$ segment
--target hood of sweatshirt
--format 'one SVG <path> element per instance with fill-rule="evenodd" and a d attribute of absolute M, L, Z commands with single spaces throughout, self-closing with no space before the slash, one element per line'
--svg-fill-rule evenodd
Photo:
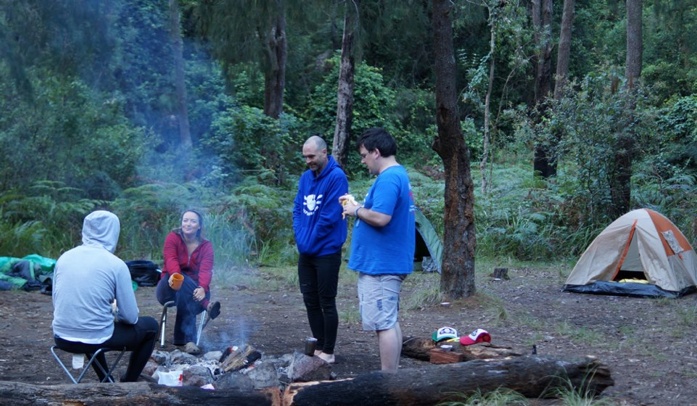
<path fill-rule="evenodd" d="M 328 162 L 319 175 L 313 178 L 317 180 L 324 178 L 332 171 L 334 167 L 338 167 L 339 165 L 338 164 L 332 155 L 328 155 Z"/>
<path fill-rule="evenodd" d="M 91 213 L 84 219 L 82 231 L 82 239 L 83 245 L 88 246 L 100 247 L 105 249 L 112 253 L 115 251 L 120 233 L 120 223 L 118 217 L 114 214 L 107 211 L 100 210 Z"/>

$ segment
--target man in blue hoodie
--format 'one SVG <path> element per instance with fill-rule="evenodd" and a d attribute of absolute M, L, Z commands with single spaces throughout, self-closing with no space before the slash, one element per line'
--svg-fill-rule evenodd
<path fill-rule="evenodd" d="M 341 250 L 347 236 L 347 225 L 342 216 L 343 209 L 338 198 L 348 192 L 348 181 L 342 169 L 333 158 L 327 154 L 327 144 L 320 136 L 310 136 L 303 146 L 302 154 L 309 169 L 303 173 L 299 181 L 298 192 L 294 200 L 293 223 L 295 238 L 299 254 L 298 269 L 299 283 L 312 333 L 317 340 L 317 349 L 314 353 L 328 363 L 335 363 L 334 350 L 338 327 L 338 317 L 336 301 L 339 271 L 341 263 Z"/>
<path fill-rule="evenodd" d="M 153 317 L 140 317 L 128 267 L 125 262 L 114 255 L 120 232 L 120 223 L 116 214 L 98 209 L 85 217 L 82 230 L 82 244 L 62 254 L 56 262 L 53 281 L 53 294 L 54 316 L 52 324 L 55 344 L 60 348 L 76 353 L 92 354 L 102 347 L 126 348 L 131 354 L 125 375 L 121 378 L 121 382 L 136 382 L 151 355 L 157 338 L 158 324 Z M 102 382 L 106 377 L 95 364 L 94 369 Z M 97 360 L 102 366 L 107 366 L 103 353 Z M 112 306 L 115 300 L 118 310 L 114 316 Z"/>

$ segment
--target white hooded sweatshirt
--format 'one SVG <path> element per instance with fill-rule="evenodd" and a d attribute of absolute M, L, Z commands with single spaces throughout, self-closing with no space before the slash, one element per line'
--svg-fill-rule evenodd
<path fill-rule="evenodd" d="M 84 219 L 82 233 L 82 245 L 65 252 L 56 262 L 53 278 L 53 293 L 54 317 L 52 325 L 54 334 L 65 340 L 90 344 L 100 344 L 112 337 L 115 320 L 111 305 L 115 298 L 118 304 L 117 321 L 134 325 L 138 319 L 138 309 L 128 267 L 124 262 L 113 254 L 119 238 L 120 226 L 118 217 L 111 212 L 99 210 L 91 213 Z"/>

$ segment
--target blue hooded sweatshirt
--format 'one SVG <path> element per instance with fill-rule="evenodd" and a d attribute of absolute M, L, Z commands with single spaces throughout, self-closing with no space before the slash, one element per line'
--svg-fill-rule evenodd
<path fill-rule="evenodd" d="M 347 237 L 347 222 L 342 217 L 343 208 L 339 202 L 339 197 L 348 193 L 348 182 L 344 172 L 330 154 L 327 165 L 317 177 L 310 169 L 303 173 L 299 181 L 298 192 L 294 200 L 293 225 L 296 243 L 300 254 L 314 256 L 323 256 L 339 253 Z"/>

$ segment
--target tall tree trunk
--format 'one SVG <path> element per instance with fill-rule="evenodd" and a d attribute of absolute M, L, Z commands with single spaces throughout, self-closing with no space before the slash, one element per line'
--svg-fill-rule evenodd
<path fill-rule="evenodd" d="M 627 81 L 627 87 L 630 92 L 634 90 L 640 77 L 642 68 L 642 50 L 643 46 L 642 29 L 642 0 L 626 0 L 627 18 L 627 41 L 626 64 L 625 74 Z"/>
<path fill-rule="evenodd" d="M 267 35 L 259 38 L 266 38 L 266 58 L 264 104 L 264 114 L 273 119 L 279 119 L 283 111 L 283 103 L 285 84 L 285 76 L 287 57 L 287 49 L 286 24 L 284 4 L 284 0 L 274 0 L 276 4 L 275 15 L 270 18 L 272 22 Z M 285 166 L 281 159 L 277 147 L 279 143 L 275 141 L 268 144 L 273 147 L 267 148 L 262 146 L 262 155 L 266 157 L 266 166 L 274 171 L 276 184 L 281 186 L 285 181 Z"/>
<path fill-rule="evenodd" d="M 626 106 L 628 122 L 616 131 L 619 131 L 615 153 L 615 171 L 611 185 L 613 217 L 618 217 L 629 211 L 631 202 L 631 180 L 633 159 L 635 152 L 635 135 L 632 129 L 635 90 L 640 78 L 642 67 L 642 50 L 643 46 L 642 31 L 642 0 L 626 0 L 627 22 L 627 42 L 625 75 L 627 80 L 626 87 L 627 102 Z"/>
<path fill-rule="evenodd" d="M 183 46 L 181 34 L 180 12 L 178 0 L 169 0 L 169 10 L 170 36 L 174 63 L 175 77 L 176 101 L 176 112 L 179 130 L 180 148 L 183 151 L 187 151 L 192 144 L 187 106 L 187 93 L 185 79 L 183 51 Z"/>
<path fill-rule="evenodd" d="M 277 14 L 274 18 L 270 33 L 267 37 L 268 41 L 266 45 L 268 67 L 265 73 L 265 88 L 264 111 L 266 115 L 275 119 L 279 118 L 283 109 L 283 102 L 285 83 L 285 76 L 287 57 L 287 39 L 285 30 L 286 26 L 285 11 L 284 12 L 283 0 L 276 0 L 277 4 Z"/>
<path fill-rule="evenodd" d="M 541 19 L 542 25 L 540 49 L 540 56 L 537 69 L 538 95 L 538 100 L 543 101 L 549 97 L 551 93 L 552 85 L 552 28 L 553 6 L 553 0 L 542 0 Z"/>
<path fill-rule="evenodd" d="M 489 155 L 490 143 L 490 136 L 491 110 L 490 106 L 494 80 L 495 66 L 495 52 L 497 19 L 495 13 L 496 8 L 489 7 L 490 44 L 489 59 L 489 76 L 487 92 L 485 97 L 484 116 L 484 131 L 482 151 L 482 158 L 480 162 L 481 184 L 481 190 L 483 195 L 487 194 L 488 186 L 488 180 L 486 168 Z"/>
<path fill-rule="evenodd" d="M 443 262 L 440 285 L 441 291 L 447 298 L 456 299 L 470 296 L 475 293 L 475 253 L 476 241 L 474 217 L 474 189 L 470 170 L 469 151 L 464 139 L 461 127 L 457 103 L 456 74 L 451 17 L 453 3 L 449 0 L 433 0 L 432 24 L 434 36 L 433 40 L 434 70 L 436 81 L 436 117 L 438 134 L 432 146 L 444 162 L 445 186 L 444 196 L 445 202 L 444 224 L 449 224 L 445 229 Z"/>
<path fill-rule="evenodd" d="M 538 117 L 542 117 L 546 114 L 547 106 L 546 99 L 550 96 L 552 85 L 552 66 L 551 61 L 552 47 L 551 32 L 553 4 L 552 0 L 533 0 L 532 5 L 532 19 L 535 32 L 535 39 L 537 50 L 535 61 L 536 72 L 535 75 L 535 106 L 538 112 Z M 542 144 L 535 145 L 534 164 L 534 171 L 543 177 L 548 178 L 556 175 L 556 162 L 553 152 L 554 146 L 549 146 Z"/>
<path fill-rule="evenodd" d="M 353 0 L 346 3 L 342 44 L 340 72 L 339 76 L 337 102 L 337 114 L 335 131 L 333 140 L 332 153 L 337 162 L 344 168 L 347 168 L 347 154 L 353 115 L 355 58 L 353 51 L 354 39 L 354 35 L 358 21 L 358 14 L 359 0 Z"/>
<path fill-rule="evenodd" d="M 554 90 L 554 99 L 559 100 L 562 98 L 568 79 L 571 48 L 571 39 L 574 15 L 575 0 L 564 0 L 560 33 L 557 58 L 556 75 L 556 80 Z"/>
<path fill-rule="evenodd" d="M 540 103 L 549 95 L 552 81 L 551 68 L 551 57 L 552 47 L 551 34 L 552 12 L 553 5 L 552 0 L 533 0 L 531 9 L 534 32 L 534 38 L 537 51 L 535 58 L 535 86 L 534 90 L 535 94 L 535 102 Z"/>

